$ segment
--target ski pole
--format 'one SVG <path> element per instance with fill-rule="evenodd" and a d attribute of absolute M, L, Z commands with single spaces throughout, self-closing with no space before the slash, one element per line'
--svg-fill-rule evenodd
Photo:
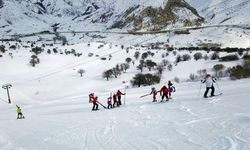
<path fill-rule="evenodd" d="M 218 83 L 216 81 L 216 85 L 217 87 L 221 94 L 223 92 L 221 90 Z"/>
<path fill-rule="evenodd" d="M 124 101 L 124 105 L 125 105 L 126 93 L 126 84 L 125 86 L 125 90 Z"/>
<path fill-rule="evenodd" d="M 202 84 L 201 82 L 199 90 L 198 97 L 200 97 L 200 93 L 202 86 L 203 82 Z"/>
<path fill-rule="evenodd" d="M 140 98 L 141 98 L 151 95 L 151 92 L 150 94 L 146 94 L 139 97 Z"/>
<path fill-rule="evenodd" d="M 107 109 L 107 107 L 103 105 L 103 104 L 98 101 L 96 102 L 99 104 L 104 108 Z"/>

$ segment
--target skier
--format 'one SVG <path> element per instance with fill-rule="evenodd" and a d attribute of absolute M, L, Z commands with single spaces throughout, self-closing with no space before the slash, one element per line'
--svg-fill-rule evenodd
<path fill-rule="evenodd" d="M 89 103 L 93 102 L 92 101 L 92 99 L 94 95 L 94 93 L 90 93 L 89 96 Z"/>
<path fill-rule="evenodd" d="M 169 97 L 171 100 L 171 93 L 174 92 L 175 92 L 175 87 L 174 87 L 172 82 L 170 81 L 168 81 L 168 85 L 169 93 Z"/>
<path fill-rule="evenodd" d="M 22 111 L 20 107 L 16 105 L 17 109 L 16 108 L 17 115 L 17 119 L 24 119 L 25 118 L 22 113 Z"/>
<path fill-rule="evenodd" d="M 152 90 L 150 94 L 154 95 L 153 96 L 153 101 L 151 102 L 157 102 L 156 98 L 158 91 L 155 91 L 157 90 L 153 87 L 152 86 Z"/>
<path fill-rule="evenodd" d="M 113 96 L 113 108 L 116 106 L 114 105 L 119 106 L 118 102 L 117 101 L 117 97 L 115 93 Z"/>
<path fill-rule="evenodd" d="M 206 90 L 204 94 L 204 98 L 207 98 L 207 93 L 208 95 L 209 89 L 213 90 L 211 92 L 211 97 L 216 96 L 214 95 L 215 89 L 213 85 L 213 83 L 217 82 L 216 81 L 216 78 L 213 77 L 209 74 L 207 74 L 205 79 L 200 81 L 203 83 L 206 83 Z"/>
<path fill-rule="evenodd" d="M 98 102 L 98 97 L 93 95 L 92 100 L 93 106 L 92 111 L 99 110 L 98 107 L 99 106 L 97 102 Z"/>
<path fill-rule="evenodd" d="M 162 97 L 161 103 L 162 101 L 163 103 L 164 97 L 166 97 L 166 101 L 168 101 L 169 100 L 168 95 L 169 91 L 167 87 L 165 86 L 163 86 L 160 91 L 160 94 Z"/>
<path fill-rule="evenodd" d="M 119 106 L 122 105 L 121 100 L 121 95 L 125 95 L 127 93 L 122 93 L 119 89 L 116 94 L 116 95 L 118 99 L 118 104 Z"/>
<path fill-rule="evenodd" d="M 112 96 L 108 97 L 107 101 L 108 107 L 107 106 L 108 109 L 113 108 L 112 105 L 112 97 L 110 97 Z"/>

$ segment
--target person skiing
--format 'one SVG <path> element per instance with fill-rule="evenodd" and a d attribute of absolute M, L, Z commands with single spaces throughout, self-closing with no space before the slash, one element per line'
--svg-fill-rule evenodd
<path fill-rule="evenodd" d="M 154 95 L 153 96 L 153 101 L 151 102 L 157 102 L 156 98 L 158 91 L 155 91 L 157 90 L 153 87 L 152 86 L 152 90 L 150 94 Z"/>
<path fill-rule="evenodd" d="M 97 102 L 98 102 L 98 97 L 93 95 L 92 100 L 93 106 L 92 111 L 99 110 L 98 107 L 99 106 Z"/>
<path fill-rule="evenodd" d="M 169 100 L 168 95 L 169 91 L 167 87 L 165 86 L 163 86 L 160 91 L 160 94 L 162 97 L 161 103 L 162 101 L 163 103 L 164 97 L 166 97 L 166 101 L 168 101 Z"/>
<path fill-rule="evenodd" d="M 92 99 L 94 95 L 95 94 L 91 93 L 89 95 L 89 103 L 93 102 L 92 101 Z"/>
<path fill-rule="evenodd" d="M 122 93 L 119 89 L 116 94 L 116 95 L 118 99 L 118 104 L 119 106 L 122 105 L 121 100 L 121 95 L 125 95 L 127 93 Z"/>
<path fill-rule="evenodd" d="M 172 82 L 170 81 L 168 81 L 168 85 L 169 93 L 169 97 L 171 100 L 171 93 L 174 92 L 175 92 L 175 87 L 174 87 Z"/>
<path fill-rule="evenodd" d="M 213 85 L 213 83 L 217 82 L 216 81 L 216 78 L 213 77 L 209 74 L 207 74 L 205 79 L 200 81 L 203 83 L 206 83 L 206 90 L 204 94 L 204 98 L 207 98 L 207 95 L 210 89 L 212 90 L 211 93 L 211 97 L 216 96 L 214 95 L 215 89 Z"/>
<path fill-rule="evenodd" d="M 23 117 L 22 111 L 20 107 L 16 105 L 17 109 L 16 108 L 17 115 L 17 119 L 24 119 L 24 115 Z"/>
<path fill-rule="evenodd" d="M 108 97 L 107 101 L 108 107 L 107 106 L 108 109 L 113 108 L 112 105 L 112 97 L 110 97 L 112 96 Z"/>
<path fill-rule="evenodd" d="M 116 106 L 114 105 L 119 106 L 118 101 L 117 103 L 117 98 L 116 94 L 113 94 L 113 108 Z"/>

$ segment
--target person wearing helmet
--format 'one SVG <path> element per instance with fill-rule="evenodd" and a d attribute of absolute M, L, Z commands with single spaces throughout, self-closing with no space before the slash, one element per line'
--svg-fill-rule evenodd
<path fill-rule="evenodd" d="M 169 91 L 167 87 L 165 86 L 163 86 L 160 91 L 160 96 L 161 94 L 162 98 L 161 102 L 163 102 L 165 96 L 167 102 L 169 99 L 168 95 Z"/>
<path fill-rule="evenodd" d="M 203 80 L 201 80 L 201 82 L 206 84 L 206 89 L 204 94 L 204 98 L 205 98 L 209 97 L 207 95 L 210 89 L 211 89 L 211 97 L 216 96 L 214 95 L 215 89 L 213 85 L 213 83 L 217 82 L 216 81 L 216 78 L 213 77 L 209 74 L 207 74 L 205 79 Z"/>
<path fill-rule="evenodd" d="M 156 96 L 157 96 L 158 91 L 153 87 L 152 86 L 151 93 L 149 93 L 153 95 L 153 101 L 151 102 L 157 102 Z"/>
<path fill-rule="evenodd" d="M 17 119 L 24 119 L 24 115 L 23 117 L 22 111 L 20 107 L 16 105 L 17 109 L 16 108 L 17 115 Z"/>
<path fill-rule="evenodd" d="M 98 107 L 98 102 L 97 104 L 98 100 L 98 97 L 97 96 L 93 96 L 92 100 L 93 106 L 92 110 L 95 111 L 95 110 L 99 110 Z"/>

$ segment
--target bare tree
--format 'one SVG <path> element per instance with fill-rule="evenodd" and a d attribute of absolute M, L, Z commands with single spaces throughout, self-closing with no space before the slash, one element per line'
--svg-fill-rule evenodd
<path fill-rule="evenodd" d="M 104 71 L 102 76 L 105 78 L 106 78 L 107 82 L 109 79 L 110 77 L 111 79 L 113 72 L 110 68 L 109 70 L 105 71 Z"/>
<path fill-rule="evenodd" d="M 39 59 L 36 55 L 32 55 L 31 58 L 30 63 L 34 68 L 36 64 L 39 64 L 40 60 Z"/>
<path fill-rule="evenodd" d="M 213 70 L 215 71 L 216 75 L 216 77 L 219 77 L 218 72 L 224 69 L 226 67 L 222 64 L 217 64 L 213 66 Z"/>
<path fill-rule="evenodd" d="M 81 76 L 82 77 L 85 72 L 85 70 L 81 69 L 79 69 L 78 72 Z"/>
<path fill-rule="evenodd" d="M 127 69 L 131 68 L 130 67 L 128 63 L 122 63 L 124 64 L 120 64 L 122 65 L 120 66 L 122 71 L 125 73 L 126 73 Z"/>
<path fill-rule="evenodd" d="M 125 61 L 129 64 L 130 62 L 131 64 L 132 59 L 129 57 L 127 58 L 126 59 Z"/>
<path fill-rule="evenodd" d="M 157 69 L 159 75 L 161 75 L 162 74 L 164 69 L 164 65 L 158 65 L 156 69 Z"/>
<path fill-rule="evenodd" d="M 157 66 L 157 64 L 151 60 L 147 60 L 146 63 L 147 68 L 148 66 L 148 68 L 150 72 L 152 68 L 156 66 Z"/>

